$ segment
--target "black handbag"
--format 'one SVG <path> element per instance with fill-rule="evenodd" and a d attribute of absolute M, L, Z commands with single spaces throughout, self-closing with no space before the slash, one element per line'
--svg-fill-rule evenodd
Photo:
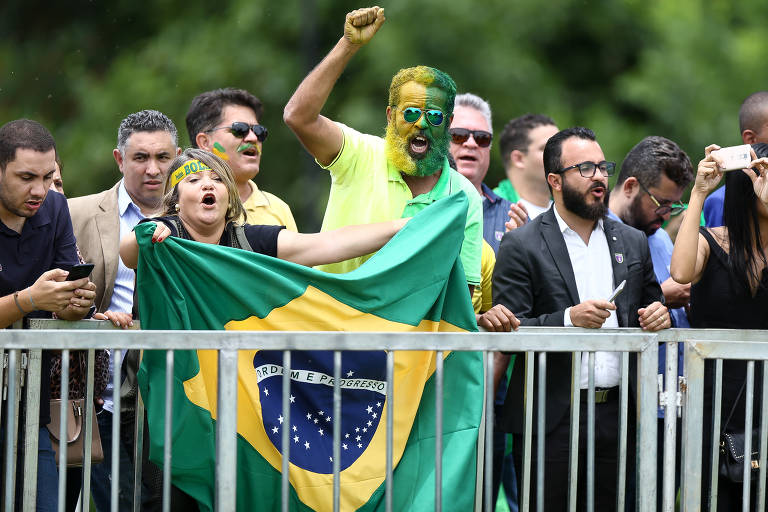
<path fill-rule="evenodd" d="M 726 432 L 727 427 L 744 390 L 745 382 L 740 391 L 736 399 L 726 422 L 722 429 L 720 440 L 720 449 L 719 472 L 720 477 L 724 478 L 734 483 L 742 483 L 744 474 L 745 440 L 745 431 L 735 432 Z M 751 464 L 750 479 L 755 480 L 759 474 L 759 452 L 758 448 L 759 436 L 759 429 L 752 429 L 751 448 Z"/>

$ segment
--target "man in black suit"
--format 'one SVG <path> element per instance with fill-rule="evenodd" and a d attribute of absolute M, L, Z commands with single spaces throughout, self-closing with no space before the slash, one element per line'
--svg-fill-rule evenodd
<path fill-rule="evenodd" d="M 642 232 L 605 217 L 608 179 L 615 169 L 615 163 L 607 162 L 592 130 L 578 127 L 561 131 L 549 139 L 544 149 L 544 168 L 554 201 L 553 207 L 526 225 L 505 235 L 501 242 L 493 280 L 494 303 L 506 305 L 524 326 L 635 327 L 656 331 L 670 326 L 669 315 L 654 273 L 646 237 Z M 545 454 L 546 510 L 565 510 L 567 505 L 570 406 L 572 353 L 550 353 L 547 359 L 546 390 L 546 427 Z M 595 365 L 596 405 L 595 510 L 615 510 L 620 366 L 618 353 L 597 352 Z M 516 365 L 510 383 L 501 420 L 502 427 L 514 434 L 516 447 L 522 447 L 524 423 L 524 365 Z M 585 476 L 587 356 L 584 352 L 581 364 L 581 409 L 579 510 L 585 502 Z M 615 287 L 626 279 L 626 286 L 613 304 L 607 301 Z M 521 449 L 515 449 L 516 465 L 522 468 Z M 630 357 L 630 372 L 634 373 L 634 357 Z M 630 432 L 628 452 L 632 453 L 632 436 Z M 532 468 L 536 468 L 535 449 Z"/>

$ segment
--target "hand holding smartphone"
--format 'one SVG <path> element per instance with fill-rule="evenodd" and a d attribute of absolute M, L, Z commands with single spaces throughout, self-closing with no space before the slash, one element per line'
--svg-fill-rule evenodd
<path fill-rule="evenodd" d="M 68 281 L 73 281 L 88 277 L 94 268 L 94 264 L 85 263 L 83 264 L 79 264 L 72 266 L 66 279 Z"/>

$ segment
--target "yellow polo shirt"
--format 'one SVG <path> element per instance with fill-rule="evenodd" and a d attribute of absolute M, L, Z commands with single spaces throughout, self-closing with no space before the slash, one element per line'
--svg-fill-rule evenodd
<path fill-rule="evenodd" d="M 438 199 L 463 190 L 466 194 L 469 204 L 461 253 L 461 258 L 468 284 L 479 285 L 481 281 L 480 268 L 483 219 L 481 198 L 472 184 L 464 176 L 448 166 L 446 159 L 440 178 L 431 191 L 414 198 L 399 170 L 386 159 L 384 138 L 361 133 L 338 122 L 344 137 L 342 148 L 336 158 L 327 166 L 322 166 L 330 171 L 332 184 L 322 227 L 323 232 L 348 225 L 375 223 L 413 215 Z M 346 273 L 358 267 L 372 256 L 368 255 L 341 262 L 317 267 L 322 270 L 335 273 Z"/>
<path fill-rule="evenodd" d="M 279 198 L 271 193 L 259 190 L 257 186 L 254 182 L 249 180 L 248 183 L 251 188 L 252 192 L 248 198 L 243 204 L 246 214 L 246 223 L 254 225 L 282 225 L 292 231 L 297 232 L 297 227 L 289 206 Z"/>
<path fill-rule="evenodd" d="M 482 244 L 481 269 L 481 284 L 475 287 L 472 298 L 473 306 L 476 313 L 483 313 L 489 310 L 493 307 L 492 298 L 492 277 L 496 259 L 495 254 L 491 246 L 483 239 Z"/>

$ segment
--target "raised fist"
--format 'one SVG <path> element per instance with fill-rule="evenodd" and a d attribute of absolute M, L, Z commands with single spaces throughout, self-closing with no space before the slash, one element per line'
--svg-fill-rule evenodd
<path fill-rule="evenodd" d="M 358 45 L 364 45 L 371 39 L 385 21 L 384 13 L 384 9 L 377 6 L 358 9 L 347 14 L 344 27 L 344 36 L 350 43 Z"/>

